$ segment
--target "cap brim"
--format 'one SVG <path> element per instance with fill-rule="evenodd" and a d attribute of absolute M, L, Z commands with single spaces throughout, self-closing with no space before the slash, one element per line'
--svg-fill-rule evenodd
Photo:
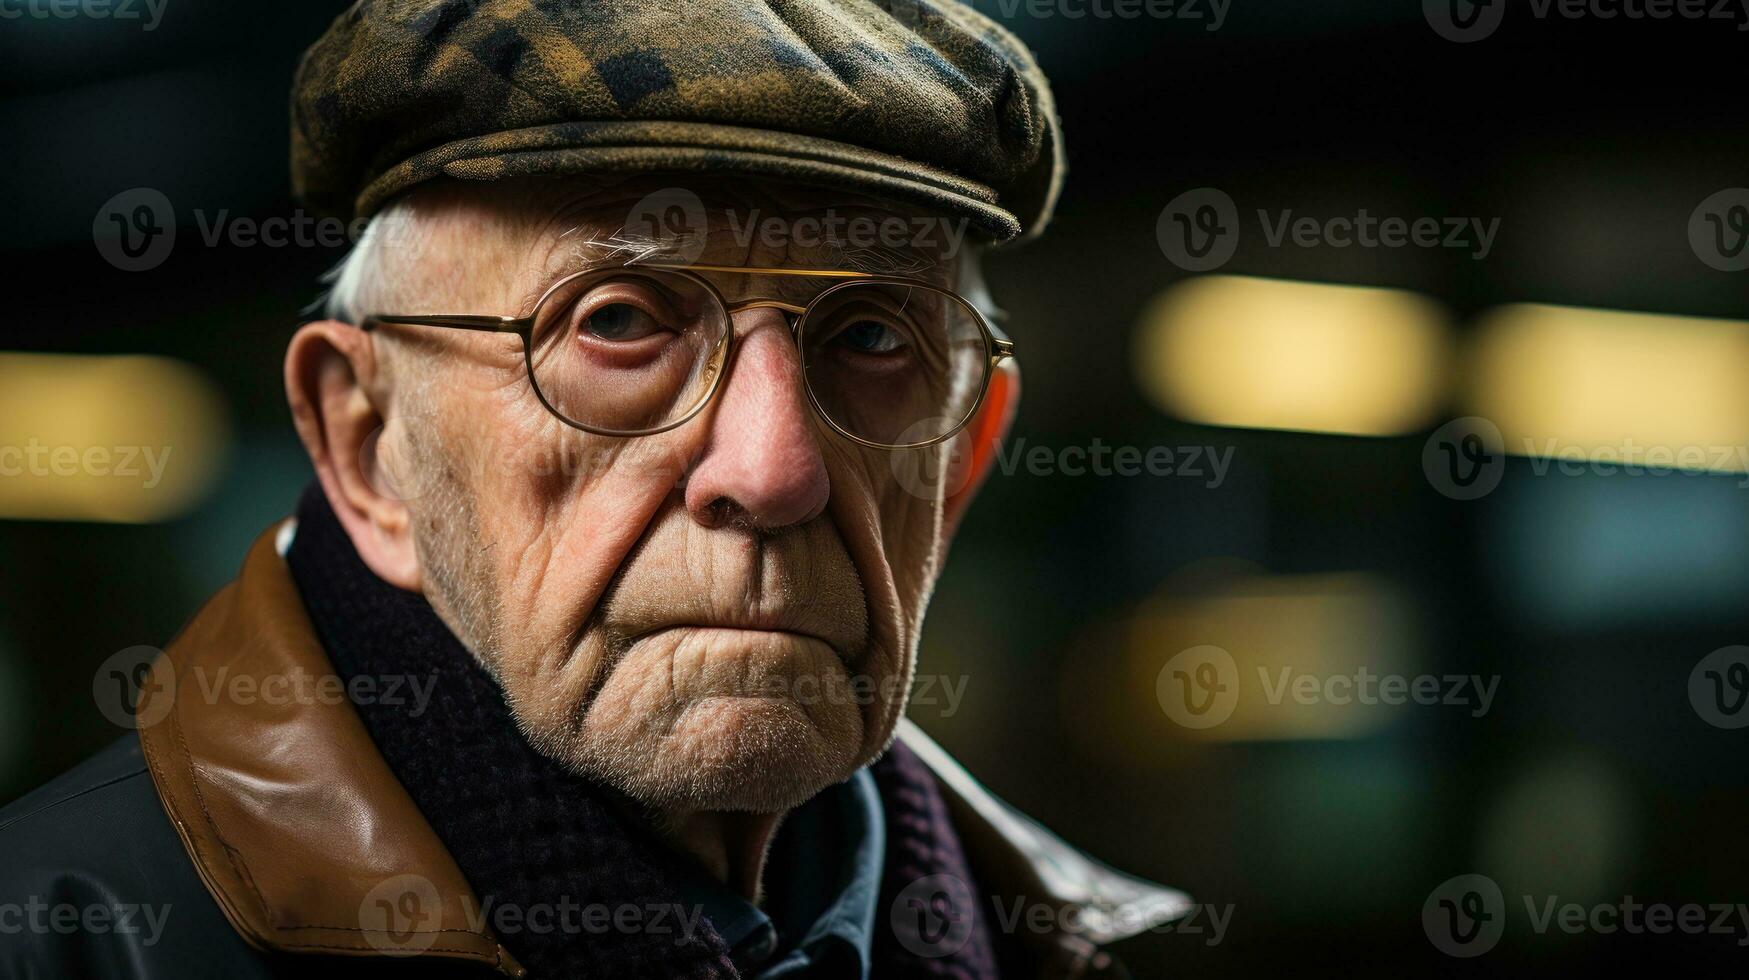
<path fill-rule="evenodd" d="M 967 218 L 971 228 L 993 243 L 1011 241 L 1024 231 L 1017 216 L 996 204 L 999 195 L 990 187 L 914 161 L 831 140 L 754 128 L 679 122 L 617 121 L 564 123 L 509 131 L 449 143 L 413 156 L 368 183 L 355 202 L 355 214 L 367 218 L 397 194 L 427 180 L 444 177 L 466 180 L 496 180 L 532 176 L 555 176 L 597 173 L 693 173 L 777 178 L 867 193 L 950 216 Z"/>

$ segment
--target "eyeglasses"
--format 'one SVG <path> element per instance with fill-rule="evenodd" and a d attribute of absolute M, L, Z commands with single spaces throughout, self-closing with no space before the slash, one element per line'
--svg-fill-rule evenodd
<path fill-rule="evenodd" d="M 1016 353 L 1012 341 L 998 337 L 974 307 L 956 293 L 918 280 L 838 270 L 753 268 L 694 265 L 642 264 L 572 273 L 546 289 L 527 316 L 459 315 L 372 315 L 360 324 L 366 332 L 389 323 L 517 334 L 523 341 L 527 372 L 535 395 L 552 414 L 574 428 L 601 435 L 628 437 L 668 432 L 695 417 L 717 393 L 732 359 L 735 340 L 732 315 L 766 307 L 788 313 L 810 404 L 831 429 L 863 446 L 910 450 L 940 443 L 965 428 L 982 403 L 997 365 Z M 804 306 L 766 297 L 731 303 L 700 272 L 760 276 L 836 279 Z"/>

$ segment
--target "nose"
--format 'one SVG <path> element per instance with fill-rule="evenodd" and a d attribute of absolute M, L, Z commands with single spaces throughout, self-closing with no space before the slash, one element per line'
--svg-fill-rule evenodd
<path fill-rule="evenodd" d="M 721 391 L 709 413 L 707 441 L 688 478 L 684 503 L 695 520 L 709 528 L 739 521 L 766 531 L 803 523 L 821 514 L 829 495 L 829 481 L 812 414 L 804 392 L 799 354 L 784 316 L 775 309 L 757 309 L 735 314 L 736 349 Z"/>

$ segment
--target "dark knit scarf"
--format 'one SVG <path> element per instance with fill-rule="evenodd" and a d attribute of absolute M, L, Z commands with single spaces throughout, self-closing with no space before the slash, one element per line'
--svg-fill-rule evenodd
<path fill-rule="evenodd" d="M 341 677 L 435 677 L 429 702 L 421 713 L 410 696 L 358 704 L 359 714 L 377 746 L 483 902 L 524 909 L 568 901 L 580 906 L 682 907 L 660 845 L 610 808 L 603 791 L 534 750 L 521 736 L 497 687 L 421 596 L 398 589 L 377 578 L 357 555 L 319 487 L 312 485 L 300 501 L 297 532 L 287 559 L 319 638 Z M 885 807 L 888 841 L 873 955 L 875 977 L 947 977 L 977 980 L 997 976 L 986 907 L 978 910 L 975 932 L 963 946 L 945 956 L 919 956 L 900 945 L 890 924 L 900 892 L 918 879 L 946 873 L 976 886 L 934 780 L 914 753 L 897 746 L 872 767 Z M 499 936 L 534 978 L 684 978 L 728 980 L 737 976 L 721 937 L 703 921 L 690 940 L 678 931 L 518 932 Z M 773 851 L 786 846 L 781 830 Z"/>

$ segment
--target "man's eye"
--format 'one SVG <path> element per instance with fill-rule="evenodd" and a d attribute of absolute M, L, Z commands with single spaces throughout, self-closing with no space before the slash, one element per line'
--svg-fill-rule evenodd
<path fill-rule="evenodd" d="M 665 329 L 650 314 L 635 306 L 625 303 L 608 303 L 591 312 L 585 317 L 580 329 L 590 336 L 604 341 L 619 342 L 635 341 L 652 335 Z"/>
<path fill-rule="evenodd" d="M 905 345 L 905 338 L 900 332 L 881 322 L 866 319 L 853 322 L 838 333 L 834 339 L 838 343 L 860 353 L 884 354 L 897 350 Z"/>

